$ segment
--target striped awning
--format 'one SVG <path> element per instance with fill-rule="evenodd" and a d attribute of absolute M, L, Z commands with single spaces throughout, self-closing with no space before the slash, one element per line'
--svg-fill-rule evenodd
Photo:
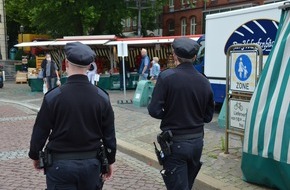
<path fill-rule="evenodd" d="M 257 183 L 281 189 L 290 189 L 290 102 L 290 18 L 289 4 L 287 9 L 283 10 L 281 16 L 280 23 L 274 47 L 271 52 L 267 60 L 254 93 L 251 99 L 247 115 L 243 149 L 242 170 L 246 181 Z"/>
<path fill-rule="evenodd" d="M 117 45 L 121 43 L 124 43 L 130 45 L 149 45 L 162 44 L 166 43 L 171 44 L 175 38 L 180 37 L 181 36 L 168 36 L 164 37 L 153 37 L 135 38 L 128 38 L 118 39 L 115 41 L 111 41 L 105 44 L 108 45 Z M 194 35 L 190 36 L 186 36 L 196 41 L 202 36 L 200 35 Z"/>

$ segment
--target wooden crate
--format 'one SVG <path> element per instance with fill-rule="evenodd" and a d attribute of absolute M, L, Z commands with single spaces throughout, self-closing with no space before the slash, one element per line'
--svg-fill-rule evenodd
<path fill-rule="evenodd" d="M 19 70 L 16 74 L 15 82 L 18 83 L 27 83 L 28 78 L 27 73 L 28 72 L 19 72 Z"/>

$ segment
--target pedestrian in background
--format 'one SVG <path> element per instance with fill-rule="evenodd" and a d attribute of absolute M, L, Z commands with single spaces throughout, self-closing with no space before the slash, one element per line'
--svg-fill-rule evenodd
<path fill-rule="evenodd" d="M 151 81 L 156 82 L 158 76 L 160 72 L 159 58 L 157 57 L 153 57 L 151 72 L 151 76 L 150 80 L 153 80 Z"/>
<path fill-rule="evenodd" d="M 90 83 L 94 85 L 95 85 L 96 74 L 97 70 L 97 66 L 95 62 L 92 62 L 89 67 L 88 72 L 87 70 L 87 75 Z"/>
<path fill-rule="evenodd" d="M 108 166 L 108 172 L 102 176 L 104 180 L 109 179 L 112 175 L 113 169 L 112 165 L 115 161 L 116 149 L 116 144 L 114 120 L 114 115 L 108 94 L 96 86 L 91 85 L 86 75 L 89 64 L 93 62 L 95 58 L 95 54 L 90 47 L 79 42 L 67 43 L 64 49 L 66 57 L 66 68 L 68 75 L 67 82 L 63 85 L 48 92 L 45 95 L 34 125 L 30 143 L 29 157 L 33 160 L 33 166 L 37 169 L 41 163 L 39 157 L 39 151 L 43 150 L 48 138 L 48 141 L 45 150 L 45 166 L 47 190 L 62 189 L 81 189 L 92 190 L 101 189 L 102 184 L 101 167 L 101 162 L 103 157 L 99 156 L 104 145 L 109 166 L 102 161 L 103 165 Z"/>
<path fill-rule="evenodd" d="M 60 84 L 60 77 L 59 77 L 57 64 L 51 59 L 51 55 L 48 53 L 47 52 L 46 57 L 42 62 L 41 67 L 43 71 L 43 78 L 44 82 L 46 85 L 48 91 L 54 88 L 56 83 L 56 77 L 57 79 L 57 83 Z"/>
<path fill-rule="evenodd" d="M 160 128 L 162 133 L 158 135 L 158 141 L 163 152 L 161 159 L 163 163 L 163 169 L 161 173 L 168 190 L 191 190 L 195 179 L 200 169 L 201 165 L 200 160 L 203 148 L 204 124 L 211 121 L 214 113 L 214 106 L 213 93 L 208 79 L 198 72 L 192 65 L 192 61 L 194 60 L 199 49 L 199 45 L 195 41 L 185 37 L 175 39 L 172 45 L 173 49 L 173 56 L 176 63 L 176 68 L 168 69 L 160 73 L 153 92 L 151 101 L 148 107 L 149 114 L 153 117 L 161 120 Z"/>
<path fill-rule="evenodd" d="M 150 59 L 148 55 L 147 54 L 147 50 L 143 48 L 141 50 L 141 55 L 142 57 L 140 66 L 139 70 L 138 74 L 139 72 L 139 81 L 142 80 L 147 80 L 149 73 L 150 63 Z"/>

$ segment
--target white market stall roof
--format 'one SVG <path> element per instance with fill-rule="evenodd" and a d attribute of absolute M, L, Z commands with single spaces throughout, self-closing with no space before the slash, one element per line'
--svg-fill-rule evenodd
<path fill-rule="evenodd" d="M 151 44 L 155 44 L 172 43 L 175 38 L 182 37 L 180 36 L 172 36 L 154 37 L 150 37 L 128 38 L 118 38 L 114 35 L 99 35 L 97 36 L 66 36 L 60 39 L 57 39 L 53 41 L 43 41 L 25 42 L 18 44 L 15 45 L 15 47 L 22 47 L 49 46 L 63 46 L 70 42 L 74 42 L 78 41 L 84 44 L 91 45 L 117 45 L 121 43 L 125 43 L 129 45 L 134 45 Z M 189 35 L 185 36 L 197 41 L 202 35 Z"/>
<path fill-rule="evenodd" d="M 102 45 L 108 42 L 110 40 L 65 40 L 63 41 L 48 41 L 30 42 L 25 42 L 18 44 L 15 45 L 15 47 L 27 47 L 44 46 L 63 46 L 67 44 L 67 43 L 74 42 L 78 41 L 84 44 L 91 45 Z"/>
<path fill-rule="evenodd" d="M 32 42 L 25 42 L 18 44 L 15 45 L 15 47 L 27 47 L 31 46 L 29 47 L 40 46 L 48 46 L 50 44 L 54 42 L 55 41 L 34 41 Z"/>
<path fill-rule="evenodd" d="M 108 42 L 110 40 L 67 40 L 69 41 L 63 40 L 65 41 L 55 41 L 52 43 L 48 45 L 51 46 L 62 46 L 66 45 L 66 44 L 71 42 L 75 42 L 77 41 L 87 45 L 102 45 Z"/>
<path fill-rule="evenodd" d="M 116 39 L 116 36 L 114 35 L 91 35 L 87 36 L 64 36 L 63 39 L 59 39 L 62 40 L 103 40 L 101 39 L 107 40 L 105 39 L 109 40 L 107 39 L 113 40 L 111 39 Z"/>
<path fill-rule="evenodd" d="M 89 45 L 102 45 L 112 40 L 115 40 L 117 36 L 113 35 L 95 35 L 93 36 L 64 36 L 63 38 L 54 40 L 52 41 L 41 41 L 25 42 L 18 44 L 15 45 L 15 47 L 26 47 L 45 46 L 63 46 L 70 42 L 74 42 L 78 41 L 84 44 Z"/>
<path fill-rule="evenodd" d="M 175 38 L 182 37 L 180 36 L 164 36 L 162 37 L 152 37 L 134 38 L 117 38 L 115 41 L 111 41 L 105 44 L 106 45 L 116 45 L 121 43 L 125 43 L 129 45 L 146 44 L 157 44 L 168 43 L 172 43 Z M 203 35 L 189 35 L 191 36 L 186 36 L 196 41 Z"/>

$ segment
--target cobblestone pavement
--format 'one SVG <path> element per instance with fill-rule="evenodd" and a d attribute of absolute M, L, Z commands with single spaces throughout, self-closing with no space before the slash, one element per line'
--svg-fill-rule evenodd
<path fill-rule="evenodd" d="M 45 189 L 45 177 L 42 172 L 37 171 L 33 169 L 32 162 L 27 156 L 29 143 L 33 124 L 37 113 L 21 105 L 0 102 L 0 132 L 0 190 L 18 190 Z M 121 152 L 117 152 L 116 164 L 114 164 L 114 174 L 112 178 L 106 182 L 103 189 L 106 190 L 138 189 L 142 190 L 153 189 L 159 190 L 164 189 L 164 185 L 158 170 L 147 164 Z"/>
<path fill-rule="evenodd" d="M 133 99 L 134 91 L 127 91 L 126 96 L 120 90 L 109 91 L 112 104 L 115 114 L 116 132 L 119 150 L 127 150 L 124 152 L 144 161 L 141 163 L 130 157 L 129 159 L 126 154 L 119 152 L 116 164 L 116 173 L 114 178 L 106 184 L 106 189 L 165 189 L 158 171 L 152 167 L 156 161 L 154 154 L 153 141 L 155 141 L 156 135 L 159 131 L 159 127 L 160 121 L 152 118 L 149 116 L 146 108 L 139 108 L 131 104 L 117 104 L 118 100 L 122 100 Z M 3 89 L 0 89 L 0 124 L 1 130 L 0 139 L 0 161 L 1 171 L 6 171 L 0 173 L 0 190 L 4 184 L 9 189 L 15 189 L 12 184 L 19 180 L 23 180 L 23 188 L 19 189 L 25 189 L 25 184 L 29 187 L 39 187 L 43 186 L 44 180 L 43 175 L 31 170 L 31 164 L 27 156 L 28 141 L 31 134 L 31 128 L 34 121 L 36 112 L 31 110 L 37 110 L 41 104 L 43 95 L 41 92 L 31 92 L 28 84 L 15 84 L 12 82 L 6 82 Z M 247 183 L 242 180 L 242 173 L 240 168 L 241 160 L 241 138 L 237 136 L 230 136 L 229 150 L 230 154 L 224 154 L 224 146 L 225 140 L 224 129 L 219 128 L 217 122 L 218 113 L 216 113 L 212 122 L 205 125 L 205 130 L 204 149 L 202 158 L 203 166 L 197 178 L 197 184 L 201 183 L 201 187 L 195 187 L 195 189 L 206 189 L 202 184 L 207 184 L 209 189 L 237 189 L 262 190 L 266 188 Z M 131 158 L 134 164 L 126 164 Z M 14 163 L 18 163 L 20 166 L 16 167 Z M 30 176 L 23 179 L 22 176 Z M 10 108 L 13 105 L 16 109 Z M 11 127 L 15 130 L 10 131 Z M 1 110 L 9 110 L 4 112 Z M 8 178 L 4 176 L 12 176 Z"/>

